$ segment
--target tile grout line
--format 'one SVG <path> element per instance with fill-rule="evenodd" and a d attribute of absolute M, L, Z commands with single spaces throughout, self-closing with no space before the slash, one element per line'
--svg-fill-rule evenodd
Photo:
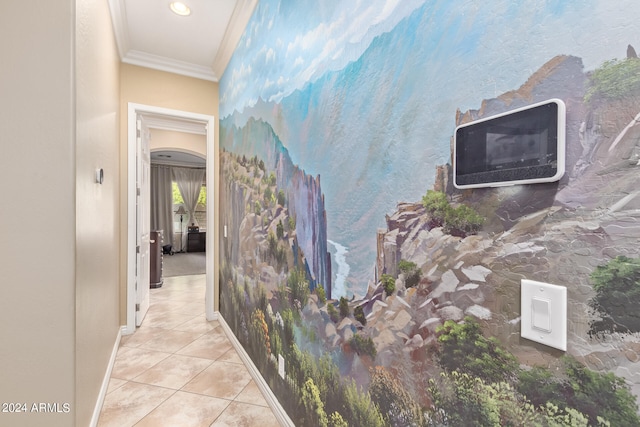
<path fill-rule="evenodd" d="M 176 397 L 178 392 L 194 396 L 201 396 L 226 402 L 223 409 L 211 420 L 202 420 L 212 425 L 228 416 L 237 416 L 238 406 L 231 406 L 233 404 L 272 411 L 265 400 L 265 406 L 237 399 L 247 391 L 247 397 L 251 398 L 251 391 L 247 389 L 253 383 L 251 378 L 233 398 L 218 397 L 208 394 L 184 389 L 191 382 L 214 364 L 228 365 L 244 371 L 248 371 L 247 367 L 239 357 L 237 352 L 217 321 L 208 322 L 204 318 L 204 313 L 199 313 L 191 318 L 169 328 L 154 326 L 161 321 L 166 313 L 177 318 L 192 315 L 185 312 L 196 294 L 193 290 L 197 285 L 184 284 L 180 289 L 171 289 L 172 293 L 166 293 L 154 303 L 150 307 L 146 324 L 147 328 L 139 331 L 151 330 L 149 339 L 145 339 L 134 346 L 127 345 L 135 333 L 127 340 L 120 345 L 118 352 L 125 350 L 155 353 L 162 353 L 164 357 L 131 379 L 117 377 L 112 375 L 111 378 L 123 382 L 114 389 L 110 390 L 108 394 L 115 392 L 128 384 L 135 384 L 154 387 L 172 392 L 159 401 L 138 420 L 132 421 L 133 425 L 137 425 L 172 398 Z M 206 365 L 199 369 L 179 388 L 174 388 L 142 381 L 137 379 L 153 369 L 173 355 L 206 361 Z M 225 340 L 220 343 L 214 341 L 215 348 L 230 347 L 214 358 L 203 357 L 179 353 L 186 348 L 209 334 L 214 336 L 221 332 Z M 168 331 L 173 331 L 185 333 L 194 333 L 192 340 L 178 348 L 167 351 L 144 347 L 149 343 L 156 340 Z M 202 327 L 196 319 L 201 319 L 209 325 Z M 170 344 L 174 341 L 168 339 L 166 344 Z M 193 326 L 196 330 L 191 330 L 188 326 Z M 126 355 L 119 360 L 127 360 Z M 179 308 L 172 308 L 174 304 Z M 171 324 L 170 320 L 164 322 Z"/>

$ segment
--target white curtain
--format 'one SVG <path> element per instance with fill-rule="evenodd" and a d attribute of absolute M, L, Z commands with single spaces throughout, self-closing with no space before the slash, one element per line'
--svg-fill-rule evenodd
<path fill-rule="evenodd" d="M 173 200 L 171 167 L 162 165 L 151 165 L 151 179 L 150 183 L 151 191 L 151 220 L 150 222 L 152 230 L 163 230 L 163 245 L 173 245 L 173 217 L 172 206 Z"/>
<path fill-rule="evenodd" d="M 186 222 L 185 228 L 191 224 L 198 225 L 195 213 L 197 203 L 206 171 L 204 168 L 186 168 L 174 167 L 172 168 L 174 179 L 177 184 L 184 201 L 184 206 L 189 214 L 189 218 Z M 187 235 L 184 231 L 186 230 L 180 230 L 183 232 L 182 240 L 183 248 L 186 247 L 186 241 Z"/>

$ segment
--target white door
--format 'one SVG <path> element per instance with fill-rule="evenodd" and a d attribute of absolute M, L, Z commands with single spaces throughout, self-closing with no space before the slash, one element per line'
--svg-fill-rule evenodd
<path fill-rule="evenodd" d="M 149 290 L 150 286 L 150 164 L 149 129 L 139 115 L 136 122 L 137 131 L 136 136 L 136 208 L 136 276 L 135 280 L 136 292 L 136 326 L 140 326 L 149 308 L 150 298 Z"/>

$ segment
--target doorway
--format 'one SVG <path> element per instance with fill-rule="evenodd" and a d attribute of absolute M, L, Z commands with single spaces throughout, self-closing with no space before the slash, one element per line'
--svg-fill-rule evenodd
<path fill-rule="evenodd" d="M 136 265 L 138 231 L 135 226 L 137 209 L 136 200 L 138 190 L 136 186 L 136 173 L 138 165 L 138 157 L 136 153 L 137 127 L 136 123 L 140 117 L 144 118 L 149 127 L 153 128 L 155 122 L 172 123 L 179 127 L 183 126 L 201 129 L 206 136 L 206 184 L 210 192 L 206 202 L 207 223 L 211 225 L 210 231 L 206 236 L 207 255 L 206 260 L 206 276 L 205 311 L 207 320 L 216 320 L 218 316 L 214 309 L 215 300 L 214 287 L 214 234 L 215 226 L 214 203 L 216 193 L 215 186 L 215 122 L 213 116 L 133 103 L 128 103 L 127 125 L 127 167 L 128 171 L 127 188 L 127 222 L 128 226 L 127 237 L 127 272 L 126 325 L 122 334 L 132 334 L 136 328 L 136 311 L 137 299 L 136 285 L 139 280 Z M 141 283 L 140 286 L 149 286 L 149 283 Z"/>
<path fill-rule="evenodd" d="M 161 271 L 156 271 L 164 278 L 189 275 L 205 275 L 206 249 L 206 233 L 214 224 L 208 224 L 206 212 L 207 189 L 206 182 L 206 139 L 203 133 L 191 133 L 184 131 L 170 131 L 163 129 L 153 129 L 151 137 L 151 163 L 152 177 L 151 182 L 152 194 L 151 223 L 153 229 L 163 231 Z M 184 191 L 188 194 L 186 201 Z M 178 178 L 183 179 L 180 184 Z"/>

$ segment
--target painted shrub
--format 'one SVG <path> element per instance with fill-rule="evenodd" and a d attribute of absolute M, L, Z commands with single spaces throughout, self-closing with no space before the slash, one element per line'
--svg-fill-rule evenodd
<path fill-rule="evenodd" d="M 221 240 L 221 312 L 296 425 L 358 425 L 638 425 L 640 343 L 634 307 L 640 285 L 640 191 L 637 184 L 640 170 L 640 64 L 634 48 L 640 6 L 634 2 L 576 1 L 526 2 L 375 1 L 367 2 L 261 0 L 220 84 L 221 225 L 228 227 L 228 238 Z M 560 182 L 507 188 L 458 191 L 451 186 L 450 143 L 456 125 L 551 98 L 561 98 L 567 106 L 567 172 Z M 568 288 L 569 335 L 566 354 L 520 338 L 519 286 L 522 278 L 558 283 Z"/>

